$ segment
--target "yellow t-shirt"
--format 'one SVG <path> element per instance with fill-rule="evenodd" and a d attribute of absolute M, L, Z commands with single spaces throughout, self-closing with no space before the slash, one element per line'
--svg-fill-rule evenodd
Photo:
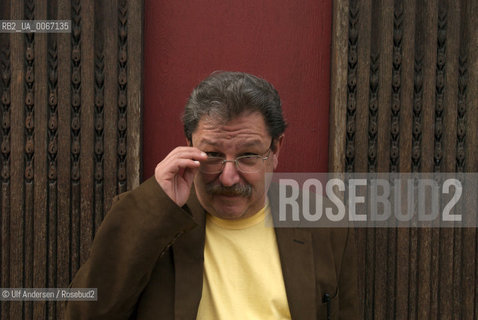
<path fill-rule="evenodd" d="M 265 319 L 291 319 L 283 278 L 275 234 L 271 221 L 270 210 L 267 206 L 253 216 L 245 219 L 237 220 L 224 220 L 207 214 L 206 223 L 206 236 L 204 256 L 203 290 L 198 312 L 197 319 L 203 320 L 222 319 L 228 320 L 233 319 Z"/>

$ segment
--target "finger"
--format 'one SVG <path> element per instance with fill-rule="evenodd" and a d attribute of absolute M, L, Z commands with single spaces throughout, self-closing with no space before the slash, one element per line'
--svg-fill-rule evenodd
<path fill-rule="evenodd" d="M 203 155 L 200 153 L 196 153 L 186 152 L 179 154 L 173 155 L 163 160 L 159 164 L 163 169 L 168 171 L 172 170 L 173 171 L 177 171 L 177 168 L 182 167 L 188 167 L 198 165 L 200 163 L 194 164 L 191 162 L 198 161 L 203 161 L 207 159 L 207 155 Z"/>
<path fill-rule="evenodd" d="M 179 173 L 182 177 L 183 173 L 180 171 L 183 171 L 183 169 L 192 168 L 199 168 L 200 164 L 200 162 L 196 160 L 186 159 L 179 159 L 172 164 L 163 168 L 163 170 L 164 174 L 169 176 L 168 173 L 171 175 L 175 175 Z"/>
<path fill-rule="evenodd" d="M 178 147 L 171 151 L 168 155 L 164 160 L 177 159 L 187 159 L 200 160 L 204 160 L 207 158 L 207 154 L 206 154 L 197 148 L 193 147 Z"/>
<path fill-rule="evenodd" d="M 188 147 L 177 147 L 166 156 L 160 163 L 162 163 L 166 167 L 169 163 L 177 161 L 177 159 L 186 159 L 199 160 L 199 161 L 207 159 L 207 156 L 208 155 L 196 148 Z"/>

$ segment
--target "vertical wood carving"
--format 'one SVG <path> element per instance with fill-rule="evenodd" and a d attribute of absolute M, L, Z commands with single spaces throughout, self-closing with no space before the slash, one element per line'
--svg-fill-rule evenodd
<path fill-rule="evenodd" d="M 423 88 L 423 56 L 419 56 L 415 58 L 414 77 L 413 107 L 412 142 L 412 172 L 419 172 L 421 165 L 421 146 L 422 124 L 422 110 Z"/>
<path fill-rule="evenodd" d="M 34 200 L 34 185 L 35 181 L 34 176 L 35 134 L 35 129 L 34 125 L 35 117 L 35 54 L 35 36 L 32 32 L 25 34 L 25 68 L 24 89 L 25 93 L 24 102 L 25 129 L 24 127 L 25 143 L 24 148 L 25 152 L 24 173 L 25 206 L 24 217 L 25 221 L 24 228 L 24 270 L 23 287 L 33 287 L 33 274 L 34 270 L 33 263 L 33 255 L 34 243 L 33 239 L 34 229 L 34 219 L 33 221 L 35 207 Z M 34 4 L 33 0 L 26 0 L 24 3 L 24 19 L 29 20 L 34 20 Z M 28 318 L 32 317 L 32 302 L 24 302 L 25 308 L 25 317 Z"/>
<path fill-rule="evenodd" d="M 94 229 L 95 231 L 99 226 L 104 217 L 104 205 L 103 201 L 104 187 L 104 109 L 104 31 L 105 24 L 103 19 L 96 19 L 95 22 L 95 76 L 95 86 L 94 90 L 95 100 L 94 124 L 95 132 L 95 143 L 94 147 L 95 159 L 94 169 L 95 183 L 95 188 Z M 95 12 L 100 12 L 104 15 L 104 11 L 102 7 L 102 2 L 97 1 L 95 4 Z"/>
<path fill-rule="evenodd" d="M 466 107 L 467 85 L 467 56 L 460 52 L 459 61 L 458 93 L 457 126 L 457 134 L 456 132 L 457 140 L 456 169 L 457 172 L 465 172 L 465 149 L 466 127 L 466 118 L 465 118 L 467 109 Z"/>
<path fill-rule="evenodd" d="M 379 76 L 379 56 L 376 52 L 371 58 L 370 67 L 370 76 L 369 99 L 369 117 L 368 132 L 369 136 L 368 141 L 369 141 L 368 150 L 368 172 L 375 172 L 377 169 L 377 147 L 378 119 L 378 104 Z"/>
<path fill-rule="evenodd" d="M 403 5 L 401 0 L 395 0 L 394 3 L 393 39 L 393 55 L 392 86 L 391 117 L 390 140 L 391 140 L 390 147 L 390 172 L 397 172 L 399 169 L 399 164 L 400 152 L 399 148 L 400 144 L 400 119 L 401 99 L 402 55 L 402 46 L 403 30 L 402 26 L 403 20 Z"/>
<path fill-rule="evenodd" d="M 356 112 L 357 98 L 356 94 L 358 57 L 357 47 L 358 41 L 358 19 L 359 13 L 357 3 L 358 1 L 350 0 L 349 19 L 348 54 L 347 87 L 347 100 L 346 133 L 345 172 L 353 172 L 354 168 L 355 146 L 355 138 L 356 124 L 355 120 L 356 116 Z"/>
<path fill-rule="evenodd" d="M 47 158 L 47 168 L 48 172 L 47 177 L 47 212 L 48 216 L 47 221 L 47 237 L 48 251 L 46 267 L 47 269 L 47 287 L 58 287 L 57 274 L 58 270 L 57 263 L 57 251 L 58 239 L 57 234 L 59 231 L 57 227 L 57 222 L 59 217 L 58 206 L 58 124 L 59 120 L 58 113 L 58 49 L 57 36 L 52 34 L 48 34 L 47 39 L 47 46 L 48 56 L 47 60 L 48 90 L 47 94 L 48 100 L 48 109 L 47 114 L 48 124 L 47 137 L 48 141 Z M 54 317 L 57 313 L 57 306 L 55 302 L 48 302 L 46 312 L 46 317 Z M 56 7 L 58 5 L 55 0 L 48 8 L 48 18 L 53 19 L 57 17 Z"/>
<path fill-rule="evenodd" d="M 118 58 L 118 82 L 119 86 L 118 101 L 118 144 L 117 148 L 118 166 L 118 171 L 117 175 L 118 183 L 118 192 L 120 193 L 126 191 L 127 182 L 126 179 L 126 150 L 127 112 L 127 64 L 128 51 L 127 42 L 127 0 L 119 0 L 119 7 L 118 21 L 119 25 L 119 37 L 118 41 L 119 45 Z"/>
<path fill-rule="evenodd" d="M 445 86 L 446 64 L 446 35 L 447 13 L 446 9 L 442 6 L 440 6 L 438 16 L 438 28 L 437 51 L 436 79 L 435 106 L 435 131 L 434 135 L 435 139 L 434 154 L 434 171 L 439 172 L 441 171 L 441 167 L 443 156 L 443 144 L 442 140 L 443 136 L 443 119 Z"/>
<path fill-rule="evenodd" d="M 10 53 L 10 45 L 5 34 L 0 34 L 0 69 L 1 107 L 0 154 L 0 178 L 1 184 L 0 203 L 1 243 L 2 248 L 0 258 L 1 285 L 6 288 L 10 287 L 10 216 L 8 213 L 10 212 L 10 172 L 11 162 L 10 158 L 11 146 L 11 78 Z M 9 304 L 2 303 L 0 310 L 0 318 L 7 317 L 10 311 Z M 0 6 L 5 12 L 9 13 L 9 7 L 5 8 Z"/>
<path fill-rule="evenodd" d="M 72 26 L 71 45 L 72 46 L 71 53 L 71 201 L 71 236 L 70 240 L 71 244 L 71 252 L 70 271 L 72 275 L 78 268 L 80 264 L 80 256 L 79 252 L 80 242 L 80 234 L 81 198 L 81 176 L 80 171 L 81 135 L 81 63 L 81 4 L 79 0 L 73 0 L 71 3 L 72 12 L 71 13 Z"/>

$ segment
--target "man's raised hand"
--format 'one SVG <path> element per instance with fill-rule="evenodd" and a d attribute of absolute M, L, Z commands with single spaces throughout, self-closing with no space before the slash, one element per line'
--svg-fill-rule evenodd
<path fill-rule="evenodd" d="M 194 177 L 198 170 L 200 165 L 199 161 L 208 159 L 205 153 L 194 147 L 177 147 L 168 154 L 155 168 L 155 179 L 169 197 L 180 207 L 185 204 L 189 196 Z"/>

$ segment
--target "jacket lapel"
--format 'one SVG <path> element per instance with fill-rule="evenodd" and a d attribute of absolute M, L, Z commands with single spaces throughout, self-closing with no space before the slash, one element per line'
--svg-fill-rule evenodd
<path fill-rule="evenodd" d="M 275 229 L 281 264 L 290 312 L 292 319 L 316 319 L 317 310 L 316 309 L 317 293 L 313 246 L 312 237 L 310 231 L 306 228 L 300 228 L 300 224 L 298 228 L 283 228 L 279 227 Z M 269 203 L 274 223 L 275 225 L 279 210 L 278 185 L 273 183 L 270 186 L 268 194 Z"/>
<path fill-rule="evenodd" d="M 314 270 L 314 265 L 311 234 L 305 229 L 281 228 L 275 228 L 285 286 L 292 319 L 316 319 L 316 282 Z"/>
<path fill-rule="evenodd" d="M 196 197 L 193 187 L 185 209 L 191 213 L 193 220 L 199 225 L 183 235 L 177 240 L 173 246 L 173 253 L 175 269 L 175 319 L 195 319 L 201 297 L 203 282 L 203 272 L 205 232 L 205 214 Z"/>

